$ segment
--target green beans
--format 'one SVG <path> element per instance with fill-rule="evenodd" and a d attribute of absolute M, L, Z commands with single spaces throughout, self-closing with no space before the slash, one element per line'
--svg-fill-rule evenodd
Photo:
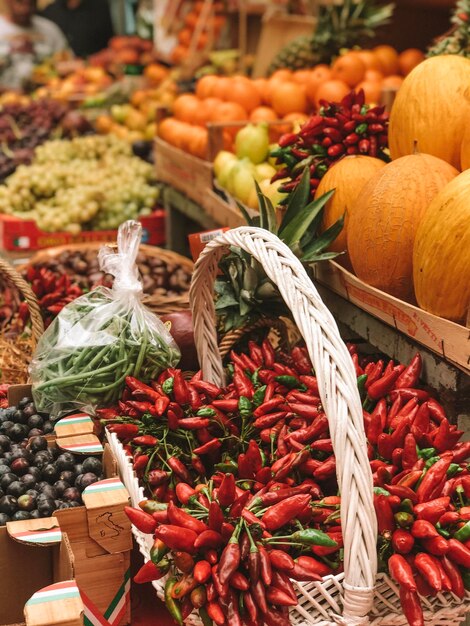
<path fill-rule="evenodd" d="M 126 376 L 131 375 L 145 382 L 155 379 L 161 371 L 178 363 L 180 354 L 165 326 L 134 297 L 113 299 L 114 294 L 103 288 L 81 297 L 65 307 L 40 340 L 31 368 L 34 398 L 39 410 L 50 412 L 55 416 L 79 409 L 91 411 L 107 403 L 116 402 L 119 398 L 125 383 Z"/>

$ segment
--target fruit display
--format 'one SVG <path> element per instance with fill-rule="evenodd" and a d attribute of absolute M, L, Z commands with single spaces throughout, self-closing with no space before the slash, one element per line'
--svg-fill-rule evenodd
<path fill-rule="evenodd" d="M 414 284 L 417 301 L 422 308 L 441 317 L 465 324 L 470 308 L 470 293 L 468 277 L 470 270 L 469 260 L 470 240 L 469 220 L 470 216 L 470 205 L 468 200 L 470 191 L 470 169 L 457 176 L 434 197 L 421 221 L 416 233 L 413 255 L 413 268 Z"/>
<path fill-rule="evenodd" d="M 63 101 L 67 101 L 72 100 L 78 103 L 84 100 L 88 97 L 95 96 L 109 88 L 113 82 L 113 78 L 102 67 L 95 67 L 85 66 L 74 70 L 69 74 L 63 77 L 58 76 L 50 78 L 45 85 L 38 88 L 34 93 L 35 98 L 43 98 L 47 97 Z"/>
<path fill-rule="evenodd" d="M 319 7 L 318 18 L 318 24 L 314 33 L 309 36 L 302 36 L 296 39 L 283 48 L 273 60 L 270 67 L 270 73 L 282 68 L 295 69 L 303 69 L 312 67 L 319 63 L 329 63 L 342 49 L 351 47 L 361 43 L 366 38 L 373 37 L 377 28 L 386 24 L 390 21 L 393 11 L 393 4 L 381 6 L 376 5 L 373 0 L 361 0 L 357 2 L 349 0 L 338 5 L 330 4 L 324 4 Z"/>
<path fill-rule="evenodd" d="M 0 527 L 11 521 L 34 519 L 51 516 L 55 510 L 72 508 L 84 505 L 81 495 L 85 488 L 103 478 L 102 462 L 95 456 L 84 457 L 49 445 L 45 435 L 53 434 L 53 425 L 47 414 L 38 414 L 34 404 L 30 399 L 24 398 L 15 406 L 0 409 Z"/>
<path fill-rule="evenodd" d="M 383 107 L 371 107 L 364 102 L 364 91 L 350 92 L 339 102 L 320 101 L 321 109 L 302 125 L 298 133 L 287 133 L 280 138 L 278 147 L 270 153 L 280 167 L 273 180 L 286 179 L 279 188 L 279 192 L 291 192 L 296 188 L 300 181 L 304 168 L 308 167 L 310 171 L 310 193 L 313 198 L 322 178 L 332 164 L 341 159 L 346 155 L 356 155 L 360 154 L 388 161 L 387 148 L 388 116 Z"/>
<path fill-rule="evenodd" d="M 4 186 L 0 187 L 0 212 L 36 221 L 39 228 L 47 232 L 62 231 L 77 233 L 82 229 L 89 230 L 115 229 L 125 220 L 150 213 L 158 197 L 158 190 L 155 186 L 152 166 L 133 156 L 129 143 L 110 135 L 49 141 L 37 148 L 31 165 L 19 167 L 16 172 L 6 179 Z"/>
<path fill-rule="evenodd" d="M 319 387 L 305 348 L 296 345 L 290 352 L 275 351 L 267 340 L 260 344 L 250 340 L 246 352 L 230 352 L 227 387 L 222 387 L 203 381 L 199 372 L 187 381 L 180 370 L 164 371 L 150 388 L 131 376 L 127 380 L 127 400 L 99 412 L 102 423 L 121 440 L 147 497 L 126 513 L 137 530 L 154 538 L 149 560 L 134 577 L 136 583 L 163 580 L 166 607 L 179 625 L 194 611 L 204 620 L 207 614 L 218 625 L 239 623 L 246 618 L 261 624 L 290 625 L 288 608 L 298 605 L 298 593 L 292 582 L 321 581 L 324 576 L 342 572 L 344 532 L 339 515 L 341 504 L 335 470 L 336 463 L 327 419 L 320 404 Z M 349 345 L 364 406 L 364 423 L 374 487 L 374 504 L 377 518 L 379 571 L 387 572 L 399 587 L 403 613 L 409 625 L 424 624 L 420 597 L 451 592 L 461 599 L 465 596 L 466 569 L 470 563 L 468 546 L 468 500 L 470 494 L 465 462 L 470 450 L 470 443 L 459 441 L 463 433 L 450 424 L 440 403 L 420 384 L 421 358 L 417 353 L 408 366 L 359 356 L 355 345 Z"/>
<path fill-rule="evenodd" d="M 429 58 L 414 69 L 406 78 L 398 93 L 391 112 L 389 138 L 391 155 L 393 159 L 412 153 L 417 149 L 421 152 L 433 155 L 447 161 L 460 170 L 460 157 L 462 141 L 470 114 L 470 102 L 468 96 L 468 87 L 470 79 L 470 59 L 457 55 L 443 55 Z M 446 120 L 445 124 L 440 123 L 442 119 Z"/>
<path fill-rule="evenodd" d="M 452 14 L 451 21 L 452 26 L 450 31 L 437 39 L 428 51 L 428 56 L 432 56 L 446 54 L 455 54 L 470 58 L 470 30 L 469 26 L 470 18 L 470 6 L 468 0 L 458 0 Z"/>
<path fill-rule="evenodd" d="M 27 100 L 24 104 L 19 101 L 5 102 L 0 105 L 0 141 L 2 148 L 0 155 L 0 181 L 11 175 L 20 164 L 29 164 L 33 160 L 35 148 L 47 140 L 54 137 L 67 137 L 79 135 L 89 132 L 91 128 L 89 123 L 84 116 L 77 112 L 71 110 L 64 104 L 48 99 L 34 101 Z"/>
<path fill-rule="evenodd" d="M 108 47 L 88 57 L 88 63 L 93 67 L 100 68 L 114 75 L 118 75 L 124 71 L 127 66 L 131 66 L 144 67 L 156 61 L 153 45 L 152 41 L 135 36 L 115 36 L 109 42 Z"/>
<path fill-rule="evenodd" d="M 413 301 L 413 245 L 417 229 L 430 204 L 438 193 L 458 174 L 457 170 L 443 160 L 430 155 L 417 153 L 394 160 L 381 169 L 364 185 L 352 207 L 347 235 L 349 255 L 356 275 L 369 284 L 406 301 Z"/>

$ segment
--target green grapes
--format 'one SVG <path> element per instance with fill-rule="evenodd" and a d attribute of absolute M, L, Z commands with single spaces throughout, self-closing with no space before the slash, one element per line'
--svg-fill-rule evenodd
<path fill-rule="evenodd" d="M 0 212 L 35 220 L 40 229 L 49 232 L 66 231 L 78 234 L 82 228 L 88 230 L 116 229 L 124 220 L 136 218 L 140 215 L 148 215 L 158 199 L 158 190 L 154 185 L 154 173 L 151 165 L 134 156 L 128 143 L 112 135 L 100 136 L 89 136 L 67 140 L 48 141 L 36 149 L 35 157 L 31 165 L 18 167 L 15 173 L 10 176 L 0 188 Z"/>

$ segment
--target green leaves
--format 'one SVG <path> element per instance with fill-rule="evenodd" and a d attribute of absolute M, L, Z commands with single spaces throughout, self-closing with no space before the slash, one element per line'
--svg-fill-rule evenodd
<path fill-rule="evenodd" d="M 301 259 L 304 262 L 316 262 L 318 261 L 332 259 L 342 253 L 333 252 L 323 253 L 327 249 L 340 233 L 344 225 L 345 214 L 342 217 L 329 228 L 320 236 L 312 241 L 309 245 L 305 247 Z"/>
<path fill-rule="evenodd" d="M 260 221 L 260 227 L 265 229 L 274 234 L 277 234 L 278 230 L 277 229 L 276 212 L 271 202 L 262 192 L 257 181 L 255 181 L 255 186 L 258 198 L 259 203 Z"/>
<path fill-rule="evenodd" d="M 290 247 L 298 243 L 306 233 L 313 221 L 334 193 L 333 189 L 316 200 L 313 201 L 306 206 L 299 208 L 291 220 L 279 233 L 280 238 Z"/>

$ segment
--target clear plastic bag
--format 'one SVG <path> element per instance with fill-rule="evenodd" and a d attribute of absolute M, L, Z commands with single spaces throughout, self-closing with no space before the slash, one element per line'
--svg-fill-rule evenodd
<path fill-rule="evenodd" d="M 33 397 L 38 411 L 51 413 L 54 418 L 78 409 L 93 414 L 95 409 L 116 403 L 125 385 L 125 376 L 133 376 L 144 382 L 154 380 L 163 369 L 177 365 L 180 358 L 180 351 L 163 322 L 142 304 L 142 288 L 136 263 L 142 229 L 138 222 L 128 221 L 119 226 L 117 254 L 107 245 L 99 250 L 100 269 L 115 276 L 112 288 L 100 287 L 68 304 L 59 314 L 40 339 L 30 367 Z"/>

